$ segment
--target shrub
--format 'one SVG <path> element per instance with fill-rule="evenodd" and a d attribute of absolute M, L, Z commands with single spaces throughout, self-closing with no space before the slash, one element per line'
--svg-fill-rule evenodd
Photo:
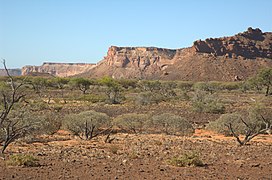
<path fill-rule="evenodd" d="M 113 154 L 117 154 L 120 149 L 117 145 L 113 145 L 109 147 L 109 151 Z"/>
<path fill-rule="evenodd" d="M 239 85 L 239 89 L 243 92 L 245 93 L 246 92 L 250 90 L 251 88 L 251 86 L 248 81 L 243 81 L 245 82 L 241 82 Z"/>
<path fill-rule="evenodd" d="M 139 105 L 143 105 L 158 104 L 158 103 L 166 100 L 166 97 L 160 94 L 149 92 L 142 92 L 138 94 L 135 98 L 135 103 Z"/>
<path fill-rule="evenodd" d="M 163 81 L 161 84 L 160 94 L 161 94 L 166 97 L 168 98 L 173 97 L 177 96 L 176 95 L 176 92 L 173 90 L 177 87 L 177 83 L 172 81 Z"/>
<path fill-rule="evenodd" d="M 106 101 L 107 98 L 104 96 L 100 95 L 88 94 L 83 94 L 85 95 L 80 95 L 77 99 L 77 100 L 90 102 L 93 103 L 102 102 Z"/>
<path fill-rule="evenodd" d="M 162 87 L 161 82 L 159 81 L 155 81 L 141 80 L 143 81 L 138 81 L 138 87 L 143 90 L 152 92 L 157 91 L 159 91 Z"/>
<path fill-rule="evenodd" d="M 20 166 L 31 167 L 35 167 L 40 166 L 39 161 L 39 160 L 30 155 L 22 154 L 14 154 L 13 156 L 12 154 L 7 162 L 8 165 L 15 166 Z"/>
<path fill-rule="evenodd" d="M 111 124 L 109 116 L 104 113 L 102 113 L 91 110 L 92 111 L 87 111 L 76 114 L 67 115 L 65 118 L 63 123 L 65 128 L 73 133 L 74 133 L 74 135 L 78 136 L 83 139 L 89 140 L 101 134 L 111 126 Z"/>
<path fill-rule="evenodd" d="M 169 160 L 168 161 L 169 164 L 175 166 L 179 167 L 194 166 L 194 167 L 199 166 L 204 166 L 204 164 L 202 160 L 201 161 L 199 153 L 195 151 L 190 151 L 192 152 L 187 152 L 181 156 L 179 157 L 175 157 Z"/>
<path fill-rule="evenodd" d="M 207 124 L 207 129 L 212 130 L 216 132 L 220 133 L 226 136 L 228 136 L 232 135 L 230 131 L 226 125 L 226 124 L 231 123 L 232 123 L 233 128 L 239 133 L 243 133 L 243 132 L 245 129 L 244 125 L 241 123 L 240 119 L 242 118 L 240 114 L 236 113 L 232 113 L 230 114 L 224 114 L 220 116 L 220 118 L 215 121 L 209 122 L 208 126 Z"/>
<path fill-rule="evenodd" d="M 220 85 L 220 89 L 224 90 L 233 91 L 231 90 L 236 90 L 240 89 L 240 88 L 242 84 L 241 82 L 225 82 Z"/>
<path fill-rule="evenodd" d="M 218 120 L 209 123 L 208 128 L 224 134 L 227 135 L 231 134 L 235 137 L 240 145 L 244 145 L 248 143 L 251 139 L 258 135 L 262 133 L 271 132 L 272 128 L 271 109 L 264 110 L 264 109 L 257 106 L 257 107 L 250 108 L 247 116 L 242 116 L 238 114 L 235 113 L 222 115 Z M 241 135 L 245 135 L 243 140 L 238 136 Z M 269 111 L 269 113 L 265 113 L 264 111 Z"/>
<path fill-rule="evenodd" d="M 135 133 L 142 132 L 149 118 L 149 116 L 145 114 L 142 114 L 130 113 L 128 114 L 124 114 L 119 116 L 114 119 L 114 124 L 120 128 L 125 130 L 127 131 L 131 131 Z"/>
<path fill-rule="evenodd" d="M 117 81 L 119 82 L 118 83 L 124 88 L 127 89 L 132 88 L 136 88 L 137 87 L 137 83 L 138 81 L 137 80 L 129 79 L 121 79 Z"/>
<path fill-rule="evenodd" d="M 225 111 L 225 107 L 222 102 L 221 104 L 220 98 L 219 100 L 215 95 L 208 94 L 207 92 L 203 91 L 199 91 L 195 92 L 194 96 L 192 99 L 192 105 L 194 110 L 198 112 L 204 112 L 220 114 L 218 113 L 224 113 Z"/>
<path fill-rule="evenodd" d="M 198 90 L 210 92 L 212 95 L 215 91 L 220 90 L 220 87 L 221 83 L 219 82 L 213 81 L 209 81 L 211 82 L 198 82 L 193 85 L 194 90 L 198 91 L 196 90 Z"/>
<path fill-rule="evenodd" d="M 187 92 L 192 90 L 192 88 L 194 84 L 193 82 L 187 81 L 182 81 L 177 83 L 177 87 L 183 91 Z"/>
<path fill-rule="evenodd" d="M 154 129 L 157 130 L 161 131 L 167 134 L 186 135 L 190 135 L 194 133 L 194 129 L 192 125 L 184 118 L 177 115 L 172 114 L 168 113 L 163 113 L 165 114 L 157 115 L 156 115 L 152 117 L 151 126 L 153 126 Z"/>

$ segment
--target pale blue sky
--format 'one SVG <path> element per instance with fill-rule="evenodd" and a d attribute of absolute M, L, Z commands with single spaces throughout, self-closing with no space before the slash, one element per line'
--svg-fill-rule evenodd
<path fill-rule="evenodd" d="M 0 58 L 5 58 L 10 68 L 21 67 L 25 65 L 40 65 L 43 61 L 58 62 L 78 62 L 95 63 L 102 59 L 106 54 L 108 47 L 112 45 L 121 46 L 153 46 L 169 48 L 179 48 L 191 46 L 194 40 L 212 37 L 218 37 L 232 35 L 244 31 L 250 26 L 259 28 L 266 32 L 272 30 L 272 0 L 236 0 L 0 0 Z"/>

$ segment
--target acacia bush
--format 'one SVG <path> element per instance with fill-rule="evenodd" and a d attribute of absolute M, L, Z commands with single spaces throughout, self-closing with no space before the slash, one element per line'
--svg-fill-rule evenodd
<path fill-rule="evenodd" d="M 91 110 L 89 111 L 85 111 L 78 114 L 70 114 L 64 117 L 63 125 L 65 129 L 69 130 L 71 132 L 75 135 L 81 138 L 81 139 L 90 140 L 95 137 L 104 133 L 105 132 L 111 127 L 111 123 L 110 118 L 107 114 L 98 112 Z"/>
<path fill-rule="evenodd" d="M 213 113 L 217 114 L 224 113 L 225 111 L 225 107 L 224 105 L 221 101 L 216 95 L 210 94 L 204 91 L 196 91 L 192 99 L 192 105 L 194 110 L 198 112 L 202 112 Z"/>
<path fill-rule="evenodd" d="M 9 113 L 9 117 L 3 122 L 0 131 L 0 141 L 2 144 L 2 153 L 4 153 L 5 149 L 13 142 L 19 139 L 24 141 L 31 142 L 35 139 L 40 135 L 45 134 L 52 134 L 59 130 L 61 123 L 58 118 L 57 114 L 49 110 L 49 111 L 46 110 L 42 112 L 35 112 L 28 108 L 30 107 L 22 107 L 21 104 L 17 104 L 17 105 L 13 107 L 13 111 Z"/>
<path fill-rule="evenodd" d="M 208 124 L 207 128 L 223 134 L 226 135 L 233 135 L 237 140 L 240 145 L 244 145 L 250 141 L 253 138 L 258 135 L 262 133 L 271 133 L 272 127 L 272 116 L 271 109 L 266 109 L 258 107 L 254 107 L 249 109 L 247 115 L 243 116 L 237 113 L 234 113 L 221 115 L 221 117 L 217 120 Z M 243 135 L 245 136 L 243 140 L 239 137 L 239 135 Z"/>
<path fill-rule="evenodd" d="M 111 104 L 120 104 L 123 100 L 124 102 L 125 98 L 122 93 L 123 91 L 123 89 L 121 85 L 114 79 L 109 77 L 104 77 L 99 80 L 100 85 L 104 86 L 104 91 L 107 97 L 106 101 L 104 102 Z"/>
<path fill-rule="evenodd" d="M 191 123 L 190 123 L 184 118 L 180 116 L 174 114 L 168 113 L 163 113 L 165 114 L 155 115 L 153 116 L 150 122 L 150 126 L 156 131 L 158 131 L 163 132 L 167 134 L 182 135 L 191 135 L 194 133 L 194 129 Z"/>
<path fill-rule="evenodd" d="M 229 113 L 227 114 L 222 114 L 219 119 L 218 119 L 215 121 L 209 122 L 206 128 L 213 131 L 217 132 L 226 136 L 231 136 L 232 134 L 229 129 L 225 124 L 232 123 L 233 128 L 235 129 L 237 133 L 243 133 L 244 130 L 245 132 L 245 128 L 243 124 L 240 119 L 243 117 L 240 114 L 236 113 Z"/>
<path fill-rule="evenodd" d="M 136 97 L 135 95 L 135 104 L 139 105 L 143 105 L 158 104 L 158 103 L 166 100 L 167 99 L 166 97 L 162 95 L 157 93 L 147 92 L 143 92 L 139 93 Z"/>
<path fill-rule="evenodd" d="M 147 128 L 147 123 L 150 117 L 150 116 L 146 114 L 128 113 L 129 114 L 125 114 L 117 116 L 113 121 L 114 125 L 115 125 L 118 127 L 127 131 L 131 131 L 134 133 L 139 133 L 143 132 L 143 130 Z"/>

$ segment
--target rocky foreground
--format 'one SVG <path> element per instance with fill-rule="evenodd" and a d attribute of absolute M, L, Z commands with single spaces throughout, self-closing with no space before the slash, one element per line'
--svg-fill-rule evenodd
<path fill-rule="evenodd" d="M 39 167 L 10 166 L 0 159 L 0 179 L 86 179 L 179 179 L 270 179 L 272 175 L 271 169 L 272 165 L 271 156 L 271 137 L 266 135 L 261 136 L 257 138 L 248 146 L 237 146 L 233 137 L 225 137 L 211 133 L 198 131 L 193 137 L 183 137 L 162 135 L 148 135 L 116 134 L 112 136 L 116 139 L 111 143 L 103 143 L 104 137 L 91 141 L 83 141 L 59 134 L 51 137 L 47 137 L 39 142 L 27 144 L 17 142 L 8 149 L 8 153 L 18 153 L 27 152 L 35 157 L 39 159 Z M 200 154 L 200 158 L 204 164 L 200 167 L 177 167 L 168 163 L 172 158 L 181 156 L 185 152 L 196 152 Z"/>

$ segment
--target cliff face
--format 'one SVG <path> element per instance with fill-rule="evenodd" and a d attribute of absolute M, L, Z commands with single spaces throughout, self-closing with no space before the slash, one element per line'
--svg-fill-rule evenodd
<path fill-rule="evenodd" d="M 194 48 L 196 52 L 205 53 L 210 53 L 216 56 L 223 56 L 231 58 L 238 58 L 236 57 L 252 59 L 259 58 L 272 58 L 272 33 L 263 33 L 260 29 L 256 29 L 248 28 L 248 30 L 242 33 L 240 33 L 234 36 L 221 38 L 209 38 L 204 41 L 200 40 L 194 42 L 193 48 Z"/>
<path fill-rule="evenodd" d="M 106 63 L 110 66 L 120 67 L 124 68 L 129 67 L 138 68 L 141 70 L 143 70 L 149 67 L 160 68 L 161 68 L 166 65 L 173 64 L 173 59 L 176 54 L 176 50 L 167 49 L 152 47 L 121 47 L 111 46 L 108 51 L 107 55 L 105 58 Z"/>
<path fill-rule="evenodd" d="M 91 70 L 92 68 L 96 66 L 96 64 L 75 63 L 43 63 L 43 65 L 39 66 L 24 66 L 22 69 L 22 75 L 28 75 L 32 73 L 47 73 L 55 76 L 64 77 L 72 76 L 87 71 Z"/>
<path fill-rule="evenodd" d="M 111 46 L 108 50 L 107 54 L 102 61 L 99 62 L 97 66 L 90 71 L 92 77 L 111 76 L 115 78 L 147 78 L 147 76 L 155 75 L 157 71 L 160 72 L 164 69 L 169 65 L 174 64 L 176 53 L 177 55 L 177 50 L 167 49 L 163 48 L 149 47 L 121 47 Z M 88 76 L 85 72 L 84 76 Z"/>
<path fill-rule="evenodd" d="M 206 81 L 211 80 L 216 80 L 229 81 L 233 80 L 236 75 L 244 79 L 257 73 L 258 70 L 265 67 L 272 67 L 272 32 L 263 32 L 259 29 L 248 28 L 247 31 L 229 37 L 213 38 L 209 38 L 205 40 L 199 40 L 194 42 L 192 47 L 180 49 L 171 49 L 151 47 L 121 47 L 111 46 L 108 50 L 107 55 L 98 64 L 62 63 L 45 63 L 41 66 L 25 66 L 22 70 L 22 75 L 26 75 L 32 73 L 48 73 L 57 76 L 65 77 L 74 75 L 97 78 L 104 76 L 110 76 L 114 78 L 128 78 L 151 79 L 178 80 Z"/>
<path fill-rule="evenodd" d="M 150 47 L 119 47 L 113 46 L 109 48 L 107 55 L 103 60 L 99 62 L 97 66 L 86 73 L 81 74 L 84 76 L 93 77 L 99 77 L 107 75 L 116 78 L 133 78 L 154 79 L 177 80 L 189 80 L 198 81 L 215 80 L 232 81 L 237 74 L 244 79 L 257 73 L 260 68 L 268 67 L 272 67 L 272 32 L 264 33 L 259 29 L 248 28 L 248 30 L 244 32 L 230 37 L 214 38 L 210 38 L 203 41 L 201 40 L 194 42 L 192 47 L 181 49 L 169 49 Z"/>
<path fill-rule="evenodd" d="M 21 69 L 8 69 L 10 75 L 13 76 L 20 76 L 22 73 Z M 0 76 L 7 76 L 6 70 L 4 69 L 0 69 Z"/>

